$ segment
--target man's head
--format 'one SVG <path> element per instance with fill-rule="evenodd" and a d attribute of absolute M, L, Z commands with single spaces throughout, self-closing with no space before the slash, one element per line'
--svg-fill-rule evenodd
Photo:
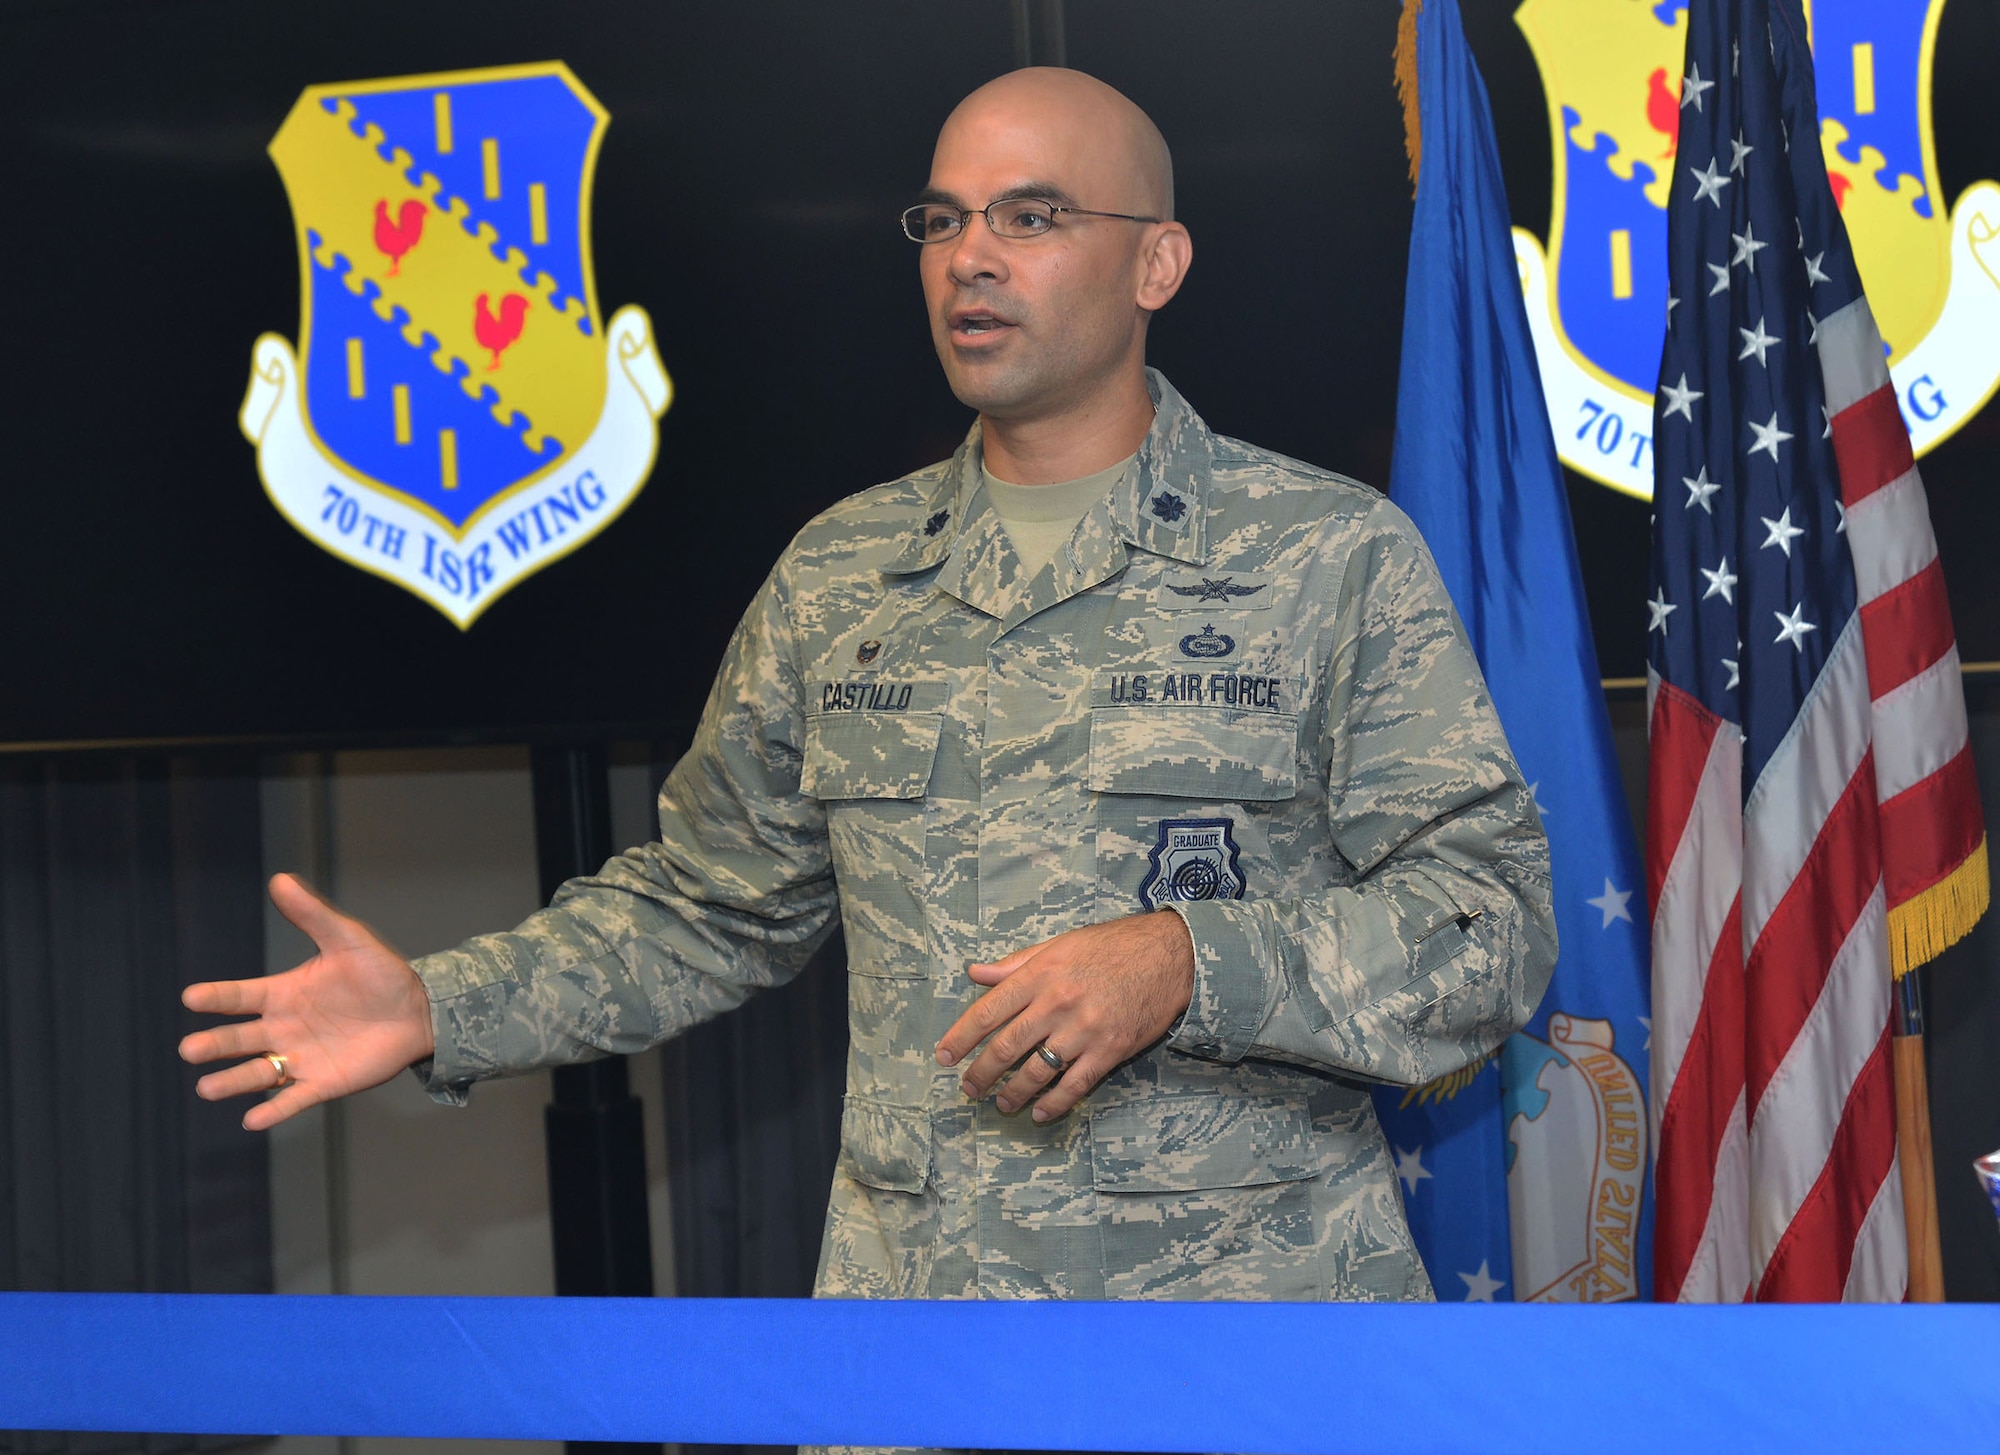
<path fill-rule="evenodd" d="M 1172 163 L 1164 140 L 1148 117 L 1118 91 L 1077 71 L 1033 68 L 1007 74 L 974 91 L 949 116 L 939 136 L 924 200 L 978 210 L 1003 199 L 1029 196 L 1062 206 L 1160 219 L 1153 223 L 1058 212 L 1046 235 L 1024 238 L 996 237 L 984 217 L 972 216 L 954 238 L 922 245 L 921 270 L 934 341 L 954 393 L 989 420 L 1024 423 L 1089 408 L 1093 400 L 1128 394 L 1140 379 L 1147 321 L 1176 292 L 1192 257 L 1187 231 L 1173 220 Z"/>

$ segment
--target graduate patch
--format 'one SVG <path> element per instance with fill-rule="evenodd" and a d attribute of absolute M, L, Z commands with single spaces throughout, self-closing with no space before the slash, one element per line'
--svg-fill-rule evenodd
<path fill-rule="evenodd" d="M 1139 887 L 1139 897 L 1145 909 L 1156 910 L 1174 902 L 1243 898 L 1245 883 L 1238 861 L 1239 851 L 1233 836 L 1233 821 L 1227 817 L 1161 820 L 1156 845 L 1148 851 L 1149 871 Z"/>

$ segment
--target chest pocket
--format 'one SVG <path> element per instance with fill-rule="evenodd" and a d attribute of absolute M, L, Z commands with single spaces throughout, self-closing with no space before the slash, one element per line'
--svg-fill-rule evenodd
<path fill-rule="evenodd" d="M 927 905 L 930 898 L 925 799 L 938 755 L 944 717 L 942 712 L 835 712 L 808 718 L 800 791 L 826 803 L 829 843 L 841 903 L 851 971 L 859 976 L 895 980 L 915 980 L 928 974 Z"/>
<path fill-rule="evenodd" d="M 1299 786 L 1296 756 L 1297 715 L 1292 713 L 1246 712 L 1227 708 L 1098 706 L 1090 714 L 1088 786 L 1098 793 L 1174 796 L 1217 802 L 1274 802 L 1295 797 Z"/>
<path fill-rule="evenodd" d="M 945 715 L 941 712 L 827 713 L 808 718 L 800 790 L 811 797 L 831 801 L 865 799 L 914 800 L 926 795 L 936 759 Z"/>

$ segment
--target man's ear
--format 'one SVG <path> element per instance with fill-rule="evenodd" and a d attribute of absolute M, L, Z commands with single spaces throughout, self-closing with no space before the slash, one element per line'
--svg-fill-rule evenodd
<path fill-rule="evenodd" d="M 1152 312 L 1164 307 L 1177 293 L 1192 263 L 1192 241 L 1188 230 L 1179 222 L 1167 222 L 1156 226 L 1141 258 L 1143 269 L 1136 301 L 1141 309 Z"/>

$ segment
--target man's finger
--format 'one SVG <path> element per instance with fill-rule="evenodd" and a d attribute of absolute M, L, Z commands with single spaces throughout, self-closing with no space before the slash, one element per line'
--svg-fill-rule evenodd
<path fill-rule="evenodd" d="M 968 975 L 975 983 L 986 986 L 996 986 L 1024 965 L 1049 942 L 1044 942 L 1014 951 L 994 962 L 973 964 L 968 967 Z"/>
<path fill-rule="evenodd" d="M 1049 1044 L 1045 1038 L 1026 1054 L 1018 1067 L 1000 1088 L 996 1096 L 996 1103 L 1003 1112 L 1012 1113 L 1031 1101 L 1059 1076 L 1058 1068 L 1050 1065 L 1040 1053 L 1040 1048 Z"/>
<path fill-rule="evenodd" d="M 939 1065 L 953 1066 L 996 1029 L 1014 1017 L 1032 997 L 1032 989 L 1019 980 L 1011 980 L 987 992 L 954 1023 L 939 1043 L 936 1054 Z"/>
<path fill-rule="evenodd" d="M 966 1096 L 976 1100 L 992 1091 L 1006 1074 L 1025 1058 L 1033 1059 L 1030 1054 L 1051 1030 L 1044 1015 L 1035 1013 L 1032 1003 L 992 1036 L 979 1056 L 966 1069 L 961 1079 L 961 1089 Z M 1025 1100 L 1025 1096 L 1017 1096 L 1002 1109 L 1011 1110 Z"/>
<path fill-rule="evenodd" d="M 260 1020 L 213 1027 L 189 1035 L 180 1042 L 179 1052 L 183 1060 L 193 1064 L 260 1053 L 268 1048 L 268 1031 Z"/>
<path fill-rule="evenodd" d="M 260 1013 L 263 1009 L 267 990 L 267 980 L 247 980 L 197 983 L 184 988 L 181 1002 L 189 1009 L 200 1013 L 230 1015 L 247 1015 Z"/>
<path fill-rule="evenodd" d="M 234 1097 L 272 1090 L 278 1083 L 277 1069 L 262 1055 L 223 1070 L 209 1073 L 196 1082 L 196 1092 L 203 1100 L 218 1101 Z"/>
<path fill-rule="evenodd" d="M 1087 1055 L 1067 1068 L 1056 1085 L 1044 1092 L 1034 1106 L 1031 1115 L 1036 1122 L 1051 1121 L 1069 1112 L 1102 1078 L 1111 1068 Z"/>
<path fill-rule="evenodd" d="M 268 891 L 272 902 L 288 920 L 323 949 L 335 944 L 345 943 L 353 938 L 355 922 L 340 913 L 315 894 L 293 875 L 281 873 L 273 876 Z"/>
<path fill-rule="evenodd" d="M 264 1131 L 321 1102 L 323 1098 L 306 1085 L 294 1082 L 249 1110 L 244 1116 L 242 1124 L 246 1130 L 255 1132 Z"/>

